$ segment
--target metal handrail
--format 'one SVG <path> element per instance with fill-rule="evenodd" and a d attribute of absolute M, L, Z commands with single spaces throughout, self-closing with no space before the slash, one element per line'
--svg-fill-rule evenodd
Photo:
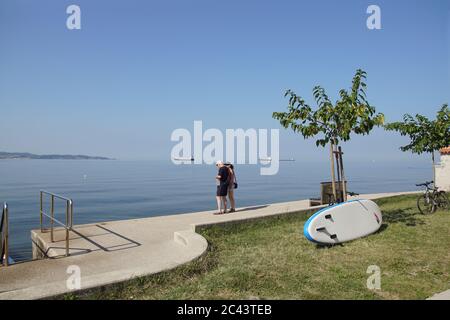
<path fill-rule="evenodd" d="M 44 216 L 50 218 L 50 224 L 51 242 L 54 242 L 54 223 L 56 223 L 64 228 L 66 233 L 65 237 L 66 247 L 66 256 L 69 256 L 69 231 L 72 230 L 73 224 L 73 201 L 70 199 L 48 191 L 40 190 L 40 228 L 42 233 L 44 233 L 43 224 L 43 220 Z M 54 217 L 54 209 L 55 199 L 59 199 L 66 202 L 66 219 L 65 224 L 61 222 Z M 44 195 L 49 195 L 51 198 L 50 214 L 44 212 L 43 207 L 43 201 Z"/>
<path fill-rule="evenodd" d="M 9 233 L 8 212 L 8 204 L 5 202 L 3 205 L 3 209 L 0 224 L 0 261 L 2 265 L 7 266 L 9 265 Z"/>

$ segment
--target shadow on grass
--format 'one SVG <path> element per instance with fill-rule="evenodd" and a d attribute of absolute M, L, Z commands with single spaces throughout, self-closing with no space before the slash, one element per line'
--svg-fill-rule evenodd
<path fill-rule="evenodd" d="M 390 224 L 401 223 L 407 226 L 413 226 L 422 225 L 426 223 L 420 219 L 417 218 L 418 214 L 417 212 L 409 210 L 401 209 L 395 209 L 393 210 L 385 210 L 383 213 L 383 222 Z"/>
<path fill-rule="evenodd" d="M 344 243 L 328 244 L 322 244 L 316 243 L 315 246 L 317 250 L 330 249 L 336 247 L 343 247 L 345 246 Z"/>
<path fill-rule="evenodd" d="M 389 226 L 388 224 L 384 223 L 383 222 L 379 229 L 376 233 L 380 233 L 385 231 Z"/>

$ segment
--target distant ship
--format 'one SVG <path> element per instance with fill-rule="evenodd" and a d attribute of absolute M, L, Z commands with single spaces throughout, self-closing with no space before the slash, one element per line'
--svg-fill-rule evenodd
<path fill-rule="evenodd" d="M 174 157 L 173 160 L 178 161 L 189 161 L 193 162 L 194 160 L 194 158 L 192 157 Z"/>
<path fill-rule="evenodd" d="M 271 162 L 272 160 L 272 158 L 270 157 L 266 157 L 268 158 L 260 158 L 258 159 L 262 162 Z M 294 158 L 290 158 L 288 159 L 281 159 L 278 161 L 282 162 L 280 161 L 287 162 L 291 162 L 296 160 Z"/>

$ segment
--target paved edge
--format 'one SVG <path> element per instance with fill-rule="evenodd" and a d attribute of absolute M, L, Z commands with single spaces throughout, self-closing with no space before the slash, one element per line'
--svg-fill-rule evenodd
<path fill-rule="evenodd" d="M 450 300 L 450 290 L 449 290 L 436 294 L 426 300 Z"/>

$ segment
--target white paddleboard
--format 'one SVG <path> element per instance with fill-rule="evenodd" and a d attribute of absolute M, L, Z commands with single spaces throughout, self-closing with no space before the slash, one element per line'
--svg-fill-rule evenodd
<path fill-rule="evenodd" d="M 369 235 L 377 231 L 380 227 L 382 223 L 382 216 L 381 211 L 377 204 L 370 200 L 353 200 L 325 208 L 317 212 L 307 220 L 304 226 L 304 234 L 307 239 L 313 242 L 321 244 L 336 244 L 349 241 Z"/>

